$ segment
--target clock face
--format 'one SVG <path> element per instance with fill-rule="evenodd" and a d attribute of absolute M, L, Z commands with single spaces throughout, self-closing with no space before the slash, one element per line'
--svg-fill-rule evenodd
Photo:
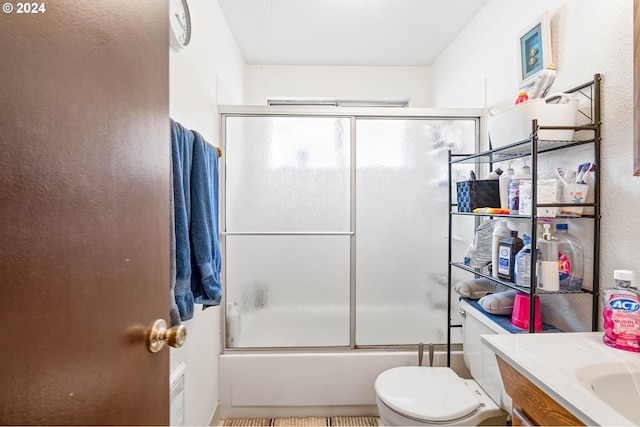
<path fill-rule="evenodd" d="M 169 18 L 172 35 L 172 45 L 182 48 L 189 44 L 191 36 L 191 21 L 188 6 L 186 0 L 170 0 L 170 6 L 169 8 L 170 14 Z"/>

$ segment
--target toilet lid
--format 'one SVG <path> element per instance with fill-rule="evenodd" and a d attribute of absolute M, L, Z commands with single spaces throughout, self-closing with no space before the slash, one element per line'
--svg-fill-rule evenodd
<path fill-rule="evenodd" d="M 375 390 L 378 397 L 389 407 L 402 415 L 421 420 L 440 422 L 456 420 L 470 414 L 480 406 L 480 401 L 452 369 L 444 367 L 419 367 L 399 367 L 388 370 L 379 375 L 375 382 Z"/>

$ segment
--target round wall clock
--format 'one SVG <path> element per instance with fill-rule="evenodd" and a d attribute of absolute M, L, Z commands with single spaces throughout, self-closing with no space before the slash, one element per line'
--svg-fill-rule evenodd
<path fill-rule="evenodd" d="M 186 0 L 170 0 L 170 4 L 169 8 L 170 14 L 169 18 L 171 31 L 172 35 L 170 41 L 172 46 L 179 48 L 183 48 L 189 44 L 191 37 L 191 21 L 188 6 Z"/>

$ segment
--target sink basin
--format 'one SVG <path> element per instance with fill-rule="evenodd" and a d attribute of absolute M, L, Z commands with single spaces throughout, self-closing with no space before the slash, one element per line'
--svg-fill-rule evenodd
<path fill-rule="evenodd" d="M 640 364 L 620 363 L 605 363 L 584 366 L 576 370 L 576 375 L 579 381 L 586 387 L 591 390 L 601 400 L 612 408 L 621 415 L 640 426 L 640 375 Z"/>

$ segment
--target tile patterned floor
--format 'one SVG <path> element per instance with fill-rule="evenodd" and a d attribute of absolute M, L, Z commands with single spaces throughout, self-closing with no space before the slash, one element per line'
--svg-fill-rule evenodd
<path fill-rule="evenodd" d="M 312 417 L 295 417 L 293 418 L 245 418 L 225 419 L 220 421 L 220 426 L 229 427 L 334 427 L 366 427 L 379 425 L 377 417 L 330 417 L 326 418 Z"/>

